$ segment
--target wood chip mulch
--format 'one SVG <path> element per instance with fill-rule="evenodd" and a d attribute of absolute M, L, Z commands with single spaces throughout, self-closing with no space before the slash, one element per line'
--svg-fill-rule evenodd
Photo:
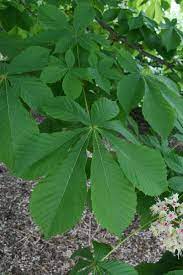
<path fill-rule="evenodd" d="M 46 240 L 41 236 L 38 229 L 32 222 L 29 214 L 28 205 L 30 194 L 33 186 L 33 182 L 24 181 L 11 176 L 4 166 L 0 164 L 0 275 L 26 275 L 67 274 L 74 263 L 70 258 L 71 254 L 81 246 L 88 246 L 93 239 L 114 245 L 117 241 L 116 237 L 108 233 L 97 225 L 93 215 L 86 210 L 80 223 L 68 233 L 61 236 Z M 133 265 L 143 262 L 157 262 L 162 255 L 162 251 L 157 240 L 153 238 L 149 231 L 144 231 L 134 236 L 118 249 L 114 257 L 127 262 Z M 126 232 L 127 235 L 138 226 L 138 219 L 136 219 Z"/>

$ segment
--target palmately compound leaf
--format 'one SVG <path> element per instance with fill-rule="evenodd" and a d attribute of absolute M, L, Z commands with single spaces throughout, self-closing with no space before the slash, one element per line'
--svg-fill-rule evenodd
<path fill-rule="evenodd" d="M 159 195 L 167 190 L 168 186 L 167 182 L 166 167 L 162 157 L 160 153 L 155 150 L 142 145 L 135 144 L 129 143 L 105 131 L 104 135 L 108 138 L 110 142 L 116 151 L 116 152 L 121 168 L 126 176 L 134 186 L 146 194 L 150 196 L 154 196 Z"/>
<path fill-rule="evenodd" d="M 14 76 L 10 78 L 14 90 L 14 88 L 19 90 L 19 95 L 28 106 L 33 110 L 38 111 L 40 110 L 43 103 L 49 99 L 53 98 L 53 94 L 51 89 L 44 83 L 39 79 L 35 77 L 29 77 L 23 76 L 25 77 L 19 76 Z"/>
<path fill-rule="evenodd" d="M 65 131 L 48 134 L 44 133 L 31 135 L 31 136 L 26 138 L 26 139 L 23 143 L 19 145 L 16 151 L 16 161 L 13 168 L 13 173 L 17 176 L 28 179 L 37 179 L 38 177 L 42 177 L 48 175 L 58 164 L 63 155 L 67 154 L 72 145 L 77 141 L 81 133 L 85 130 L 83 128 L 70 131 Z"/>
<path fill-rule="evenodd" d="M 142 98 L 144 93 L 144 81 L 140 75 L 141 74 L 133 73 L 132 74 L 124 75 L 118 85 L 117 89 L 117 93 L 120 104 L 123 108 L 126 113 L 128 114 L 131 110 L 132 108 L 136 107 Z"/>
<path fill-rule="evenodd" d="M 118 261 L 105 261 L 100 263 L 100 267 L 106 272 L 110 275 L 138 275 L 137 271 L 131 266 L 125 263 Z"/>
<path fill-rule="evenodd" d="M 31 116 L 26 110 L 21 103 L 18 96 L 18 92 L 13 88 L 7 87 L 4 89 L 0 89 L 0 118 L 1 116 L 0 125 L 1 132 L 0 137 L 0 144 L 2 144 L 0 152 L 0 160 L 4 162 L 8 167 L 12 169 L 16 158 L 17 151 L 17 147 L 23 143 L 28 137 L 38 133 L 38 128 L 35 122 Z"/>
<path fill-rule="evenodd" d="M 163 97 L 160 83 L 153 78 L 147 77 L 146 76 L 145 93 L 145 94 L 143 106 L 143 113 L 146 119 L 153 129 L 154 130 L 158 133 L 159 133 L 162 138 L 167 138 L 173 128 L 175 122 L 175 118 L 176 118 L 174 109 L 171 106 L 167 100 Z"/>
<path fill-rule="evenodd" d="M 75 9 L 74 14 L 74 18 L 73 23 L 76 30 L 77 32 L 79 29 L 83 29 L 85 28 L 93 21 L 95 14 L 95 12 L 91 5 L 87 2 L 89 1 L 84 1 L 80 3 L 79 2 Z"/>
<path fill-rule="evenodd" d="M 48 115 L 54 118 L 66 121 L 75 122 L 80 122 L 86 125 L 88 125 L 90 124 L 90 120 L 89 116 L 85 111 L 78 103 L 71 99 L 65 96 L 59 96 L 47 101 L 42 107 L 42 110 Z"/>
<path fill-rule="evenodd" d="M 31 201 L 30 207 L 33 218 L 40 227 L 46 238 L 59 234 L 63 233 L 70 229 L 74 226 L 81 216 L 83 211 L 87 193 L 86 184 L 86 180 L 85 167 L 87 158 L 86 153 L 87 139 L 88 141 L 89 134 L 87 134 L 82 137 L 69 153 L 53 171 L 36 186 L 32 192 Z"/>
<path fill-rule="evenodd" d="M 51 52 L 47 49 L 39 46 L 31 46 L 23 51 L 12 60 L 8 68 L 8 72 L 11 74 L 18 74 L 27 72 L 38 71 L 45 67 L 48 64 L 49 60 L 49 52 Z"/>
<path fill-rule="evenodd" d="M 113 159 L 111 155 L 104 147 L 101 143 L 101 140 L 95 132 L 93 139 L 93 143 L 94 149 L 91 168 L 91 189 L 92 207 L 96 217 L 101 226 L 108 229 L 111 232 L 119 236 L 125 228 L 129 225 L 133 218 L 136 210 L 136 196 L 134 188 L 128 181 L 125 177 L 117 163 Z"/>
<path fill-rule="evenodd" d="M 119 108 L 116 102 L 114 101 L 112 101 L 106 98 L 101 98 L 99 99 L 93 103 L 91 110 L 91 118 L 93 125 L 102 125 L 103 122 L 110 120 L 118 115 L 119 111 Z"/>
<path fill-rule="evenodd" d="M 38 18 L 39 20 L 43 25 L 46 29 L 61 29 L 61 30 L 68 27 L 67 18 L 65 14 L 59 9 L 56 6 L 47 4 L 48 5 L 42 5 L 39 10 L 39 14 Z"/>

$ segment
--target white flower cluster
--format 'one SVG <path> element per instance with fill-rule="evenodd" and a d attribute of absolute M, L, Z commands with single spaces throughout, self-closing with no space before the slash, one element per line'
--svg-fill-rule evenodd
<path fill-rule="evenodd" d="M 9 58 L 7 56 L 3 56 L 1 52 L 0 54 L 0 63 L 1 61 L 5 61 Z"/>
<path fill-rule="evenodd" d="M 40 6 L 46 3 L 45 2 L 44 0 L 38 0 L 37 3 L 38 6 Z"/>
<path fill-rule="evenodd" d="M 157 202 L 157 203 L 153 205 L 150 209 L 151 209 L 153 215 L 156 216 L 157 214 L 157 221 L 153 222 L 150 228 L 150 229 L 154 236 L 159 237 L 160 240 L 164 249 L 171 252 L 179 257 L 182 256 L 183 252 L 183 203 L 179 202 L 179 195 L 174 193 L 171 197 L 167 198 L 165 198 L 162 202 L 159 198 Z"/>

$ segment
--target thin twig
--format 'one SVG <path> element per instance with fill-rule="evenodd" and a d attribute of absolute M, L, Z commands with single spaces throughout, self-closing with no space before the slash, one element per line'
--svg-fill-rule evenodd
<path fill-rule="evenodd" d="M 138 233 L 143 229 L 147 227 L 146 226 L 150 225 L 150 224 L 158 219 L 158 217 L 156 217 L 152 219 L 148 222 L 141 226 L 136 230 L 129 235 L 125 238 L 119 241 L 119 242 L 107 255 L 102 258 L 102 261 L 106 260 L 109 256 L 115 252 L 120 246 L 133 236 Z M 183 194 L 181 194 L 181 197 L 180 195 L 179 200 L 182 198 L 183 198 Z M 181 214 L 179 215 L 178 216 L 178 217 L 182 215 Z"/>
<path fill-rule="evenodd" d="M 92 238 L 91 239 L 92 235 L 92 216 L 90 216 L 89 219 L 89 224 L 88 237 L 88 242 L 89 246 L 91 246 L 91 242 Z"/>
<path fill-rule="evenodd" d="M 147 226 L 152 222 L 156 220 L 156 218 L 153 219 L 147 223 L 140 227 L 136 230 L 134 231 L 129 235 L 125 238 L 120 241 L 106 256 L 102 258 L 102 261 L 106 260 L 109 256 L 115 252 L 120 246 L 133 236 L 139 232 Z"/>
<path fill-rule="evenodd" d="M 128 47 L 132 49 L 136 50 L 142 55 L 149 58 L 159 64 L 164 65 L 168 68 L 172 70 L 174 66 L 174 64 L 172 63 L 170 63 L 165 60 L 150 53 L 144 50 L 141 44 L 137 43 L 133 44 L 129 42 L 127 38 L 119 34 L 109 25 L 104 21 L 98 18 L 96 18 L 96 20 L 103 29 L 107 30 L 110 34 L 110 39 L 114 41 L 122 42 L 124 44 Z"/>

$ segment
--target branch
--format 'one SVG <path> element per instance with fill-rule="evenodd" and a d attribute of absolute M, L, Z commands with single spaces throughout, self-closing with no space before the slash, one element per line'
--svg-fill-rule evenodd
<path fill-rule="evenodd" d="M 174 64 L 172 63 L 170 63 L 163 59 L 152 54 L 148 52 L 143 49 L 142 45 L 138 44 L 139 43 L 134 44 L 130 43 L 126 37 L 122 36 L 119 34 L 110 26 L 104 21 L 100 19 L 96 18 L 96 20 L 102 28 L 108 31 L 110 35 L 111 40 L 121 42 L 127 46 L 129 48 L 136 50 L 142 55 L 149 58 L 155 62 L 159 64 L 164 65 L 168 68 L 172 70 L 174 66 Z"/>

